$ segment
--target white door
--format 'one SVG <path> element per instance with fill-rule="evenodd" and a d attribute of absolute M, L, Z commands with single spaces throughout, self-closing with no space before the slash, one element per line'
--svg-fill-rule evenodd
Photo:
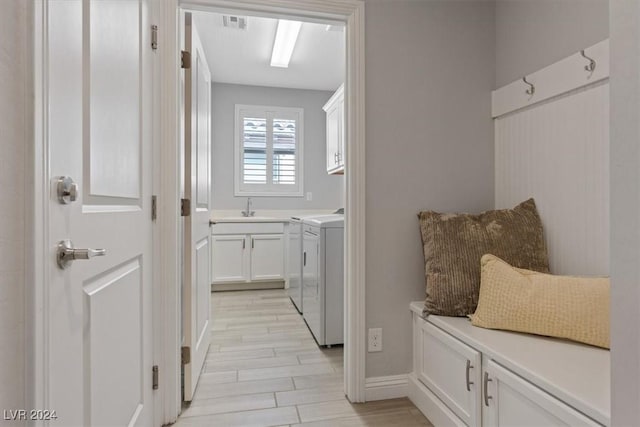
<path fill-rule="evenodd" d="M 152 81 L 149 6 L 145 0 L 69 1 L 49 1 L 47 20 L 48 63 L 45 72 L 47 79 L 47 155 L 51 180 L 51 195 L 45 224 L 51 256 L 49 278 L 45 299 L 46 333 L 45 367 L 47 409 L 56 410 L 57 419 L 50 424 L 75 426 L 124 425 L 152 426 L 152 295 L 151 146 L 152 112 L 151 95 Z M 105 249 L 106 256 L 88 257 L 101 253 L 88 251 L 67 252 L 68 265 L 63 270 L 57 263 L 57 244 L 67 238 L 78 248 Z M 69 191 L 68 204 L 61 204 L 57 197 L 56 176 L 70 176 L 77 185 L 77 197 Z"/>
<path fill-rule="evenodd" d="M 248 258 L 247 239 L 246 235 L 214 235 L 212 238 L 212 283 L 245 282 L 249 280 L 248 267 Z"/>
<path fill-rule="evenodd" d="M 189 362 L 184 364 L 184 401 L 191 401 L 202 369 L 210 341 L 209 327 L 210 315 L 211 281 L 210 265 L 211 259 L 211 236 L 209 228 L 210 212 L 211 166 L 211 100 L 210 73 L 197 32 L 189 12 L 185 16 L 185 49 L 191 55 L 190 67 L 184 70 L 185 117 L 184 122 L 185 161 L 184 190 L 185 198 L 190 201 L 190 214 L 185 217 L 184 232 L 183 329 L 184 345 L 190 353 Z"/>
<path fill-rule="evenodd" d="M 269 234 L 259 235 L 251 235 L 251 281 L 270 280 L 284 280 L 284 239 L 283 234 Z"/>

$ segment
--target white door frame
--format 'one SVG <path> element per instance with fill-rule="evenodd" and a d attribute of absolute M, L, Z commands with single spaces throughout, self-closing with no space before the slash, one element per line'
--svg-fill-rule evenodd
<path fill-rule="evenodd" d="M 349 143 L 346 147 L 346 256 L 345 305 L 348 309 L 345 318 L 345 391 L 351 402 L 363 402 L 365 398 L 365 144 L 364 3 L 360 0 L 198 0 L 187 3 L 181 0 L 163 0 L 151 13 L 159 27 L 158 65 L 155 76 L 154 105 L 159 106 L 159 124 L 154 129 L 154 192 L 158 197 L 158 217 L 154 232 L 154 264 L 159 267 L 154 272 L 154 360 L 160 370 L 160 389 L 154 394 L 155 424 L 161 424 L 176 421 L 181 409 L 180 380 L 180 257 L 181 221 L 179 205 L 181 183 L 180 170 L 179 47 L 179 8 L 199 9 L 212 7 L 273 15 L 294 15 L 313 20 L 338 20 L 346 23 L 347 61 L 346 93 L 347 131 Z M 34 96 L 31 110 L 33 144 L 28 145 L 28 156 L 32 161 L 27 170 L 32 196 L 27 202 L 27 211 L 33 213 L 33 223 L 26 236 L 25 251 L 33 261 L 33 271 L 27 273 L 26 279 L 31 285 L 25 289 L 26 353 L 25 398 L 30 408 L 47 408 L 48 397 L 47 308 L 45 304 L 48 284 L 47 269 L 52 256 L 52 249 L 47 247 L 47 207 L 50 195 L 48 166 L 47 105 L 47 71 L 48 63 L 47 38 L 48 0 L 33 1 L 30 11 L 34 27 L 32 35 L 33 53 L 31 60 Z"/>
<path fill-rule="evenodd" d="M 180 112 L 178 106 L 180 100 L 179 35 L 179 20 L 181 8 L 196 10 L 213 8 L 273 15 L 292 15 L 314 20 L 338 20 L 346 23 L 346 108 L 348 144 L 346 150 L 346 251 L 345 304 L 346 309 L 345 325 L 345 391 L 351 402 L 364 402 L 365 396 L 365 170 L 364 1 L 356 0 L 164 0 L 161 4 L 159 27 L 160 31 L 161 74 L 162 92 L 160 101 L 161 119 L 160 161 L 162 170 L 158 206 L 160 258 L 156 264 L 162 269 L 159 275 L 163 280 L 157 284 L 162 294 L 163 324 L 156 325 L 163 331 L 163 358 L 160 362 L 163 394 L 164 422 L 176 420 L 180 410 L 179 346 L 179 258 L 175 248 L 179 248 L 179 200 L 180 182 L 179 147 Z"/>

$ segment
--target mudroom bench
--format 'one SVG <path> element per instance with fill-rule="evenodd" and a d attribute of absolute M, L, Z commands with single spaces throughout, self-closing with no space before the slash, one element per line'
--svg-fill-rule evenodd
<path fill-rule="evenodd" d="M 562 340 L 504 331 L 490 330 L 472 326 L 468 319 L 459 317 L 429 316 L 425 319 L 422 315 L 423 302 L 413 302 L 410 306 L 413 318 L 413 371 L 409 376 L 409 398 L 437 426 L 495 427 L 519 425 L 546 426 L 610 426 L 610 354 L 607 350 Z"/>

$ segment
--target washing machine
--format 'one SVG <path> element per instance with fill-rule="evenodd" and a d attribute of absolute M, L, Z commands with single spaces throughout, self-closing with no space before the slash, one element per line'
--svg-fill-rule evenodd
<path fill-rule="evenodd" d="M 318 344 L 322 346 L 329 346 L 343 343 L 344 317 L 344 215 L 337 214 L 317 217 L 303 218 L 302 223 L 302 265 L 302 295 L 303 317 Z"/>

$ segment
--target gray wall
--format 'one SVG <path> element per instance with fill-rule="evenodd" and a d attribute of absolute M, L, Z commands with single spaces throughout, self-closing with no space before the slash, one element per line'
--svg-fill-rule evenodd
<path fill-rule="evenodd" d="M 0 408 L 7 409 L 25 408 L 24 384 L 25 366 L 25 265 L 24 261 L 25 241 L 25 196 L 26 178 L 30 171 L 27 167 L 26 156 L 28 144 L 27 117 L 28 100 L 31 92 L 26 86 L 30 84 L 27 56 L 32 51 L 27 44 L 32 26 L 27 21 L 29 3 L 21 0 L 2 1 L 2 11 L 0 15 L 0 158 L 0 245 Z"/>
<path fill-rule="evenodd" d="M 616 0 L 611 2 L 610 75 L 610 173 L 611 235 L 610 239 L 611 263 L 611 315 L 612 421 L 611 426 L 636 426 L 640 417 L 640 337 L 640 136 L 638 121 L 640 114 L 640 3 L 636 0 Z"/>
<path fill-rule="evenodd" d="M 344 206 L 344 176 L 327 175 L 326 167 L 325 112 L 321 109 L 334 92 L 310 90 L 288 89 L 215 83 L 212 89 L 213 153 L 213 209 L 244 209 L 246 205 L 246 197 L 234 197 L 234 126 L 235 104 L 246 104 L 291 107 L 300 107 L 304 109 L 304 187 L 305 197 L 252 197 L 254 210 L 258 212 L 262 209 L 333 209 Z M 306 192 L 312 192 L 312 201 L 306 201 Z"/>
<path fill-rule="evenodd" d="M 609 33 L 608 10 L 609 4 L 608 0 L 496 0 L 496 88 L 503 86 L 523 76 L 553 63 L 567 56 L 607 38 Z"/>
<path fill-rule="evenodd" d="M 490 94 L 495 81 L 494 22 L 494 2 L 476 1 L 457 1 L 367 0 L 365 9 L 366 27 L 366 234 L 366 328 L 383 327 L 383 352 L 367 354 L 366 377 L 402 374 L 411 371 L 412 328 L 408 302 L 425 298 L 424 265 L 417 215 L 420 210 L 459 211 L 476 212 L 492 208 L 494 199 L 493 128 L 490 111 Z"/>

